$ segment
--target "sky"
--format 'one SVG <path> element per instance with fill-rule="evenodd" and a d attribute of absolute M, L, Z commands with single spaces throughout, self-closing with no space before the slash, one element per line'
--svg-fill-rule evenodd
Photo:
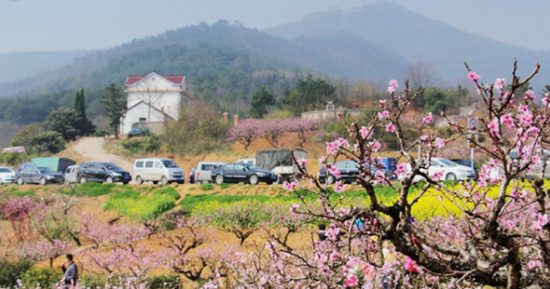
<path fill-rule="evenodd" d="M 227 20 L 231 23 L 238 21 L 246 27 L 261 29 L 299 20 L 309 14 L 335 8 L 346 9 L 376 2 L 377 0 L 204 0 L 197 1 L 179 0 L 54 0 L 50 1 L 38 0 L 0 0 L 0 53 L 34 51 L 90 50 L 108 48 L 148 36 L 153 36 L 165 31 L 206 22 L 211 25 L 221 19 Z M 395 2 L 408 9 L 433 19 L 441 21 L 464 31 L 478 34 L 491 39 L 534 50 L 550 50 L 550 21 L 546 21 L 546 14 L 550 7 L 550 1 L 538 0 L 395 0 L 387 2 Z"/>

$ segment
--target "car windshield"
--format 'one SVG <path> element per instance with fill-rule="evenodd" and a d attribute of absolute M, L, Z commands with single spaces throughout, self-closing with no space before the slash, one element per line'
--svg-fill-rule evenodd
<path fill-rule="evenodd" d="M 55 172 L 51 169 L 47 167 L 39 167 L 37 168 L 41 174 L 49 173 L 53 173 Z"/>
<path fill-rule="evenodd" d="M 457 166 L 457 163 L 451 161 L 446 159 L 438 159 L 436 160 L 442 163 L 446 166 Z"/>
<path fill-rule="evenodd" d="M 122 168 L 121 168 L 117 165 L 113 163 L 103 163 L 101 164 L 107 168 L 107 169 L 112 170 L 122 170 Z"/>
<path fill-rule="evenodd" d="M 167 168 L 179 168 L 179 167 L 174 161 L 170 160 L 162 160 L 163 165 Z"/>
<path fill-rule="evenodd" d="M 257 167 L 259 166 L 248 164 L 243 164 L 243 167 L 244 165 L 247 169 L 252 170 L 261 170 L 261 168 Z"/>
<path fill-rule="evenodd" d="M 12 171 L 8 168 L 0 168 L 0 173 L 11 173 Z"/>

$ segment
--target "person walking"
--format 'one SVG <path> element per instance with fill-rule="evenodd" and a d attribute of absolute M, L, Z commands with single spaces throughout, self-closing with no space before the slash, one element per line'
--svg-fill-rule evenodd
<path fill-rule="evenodd" d="M 78 275 L 78 268 L 76 264 L 73 260 L 73 258 L 74 258 L 72 254 L 66 254 L 66 258 L 67 260 L 62 264 L 61 268 L 64 274 L 64 279 L 63 277 L 62 282 L 63 280 L 65 287 L 63 288 L 68 289 L 71 284 L 72 286 L 76 285 L 76 283 Z"/>

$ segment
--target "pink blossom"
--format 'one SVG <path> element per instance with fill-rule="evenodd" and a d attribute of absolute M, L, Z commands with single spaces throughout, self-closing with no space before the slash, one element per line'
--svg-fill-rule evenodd
<path fill-rule="evenodd" d="M 290 212 L 294 213 L 300 206 L 299 204 L 295 203 L 293 203 L 290 209 Z"/>
<path fill-rule="evenodd" d="M 368 134 L 368 129 L 364 126 L 362 126 L 360 130 L 361 136 L 363 139 L 367 139 L 366 138 Z"/>
<path fill-rule="evenodd" d="M 350 276 L 346 278 L 345 285 L 347 287 L 354 287 L 358 285 L 358 281 L 356 277 L 354 276 Z"/>
<path fill-rule="evenodd" d="M 501 123 L 506 126 L 510 128 L 513 128 L 514 126 L 514 120 L 512 115 L 510 114 L 505 114 L 501 119 Z"/>
<path fill-rule="evenodd" d="M 403 177 L 404 176 L 408 173 L 409 170 L 408 167 L 409 164 L 407 163 L 401 163 L 396 166 L 396 173 L 399 178 Z"/>
<path fill-rule="evenodd" d="M 391 122 L 385 126 L 385 130 L 388 132 L 393 133 L 395 132 L 395 125 Z"/>
<path fill-rule="evenodd" d="M 498 136 L 499 134 L 499 124 L 498 119 L 494 119 L 486 125 L 489 128 L 490 134 L 494 136 Z"/>
<path fill-rule="evenodd" d="M 468 75 L 468 78 L 473 81 L 476 82 L 482 77 L 478 75 L 477 76 L 476 72 L 472 71 L 470 71 Z"/>
<path fill-rule="evenodd" d="M 433 178 L 437 180 L 441 179 L 443 177 L 443 173 L 442 171 L 438 171 L 433 174 Z"/>
<path fill-rule="evenodd" d="M 390 94 L 395 92 L 395 88 L 390 86 L 389 88 L 388 86 L 387 92 L 390 93 Z"/>
<path fill-rule="evenodd" d="M 369 146 L 371 146 L 373 152 L 377 152 L 381 147 L 381 143 L 378 141 L 373 141 L 375 142 L 371 142 L 370 141 Z"/>
<path fill-rule="evenodd" d="M 429 139 L 429 135 L 423 135 L 419 138 L 423 141 L 427 141 Z"/>
<path fill-rule="evenodd" d="M 528 112 L 529 111 L 529 107 L 526 105 L 519 105 L 518 108 L 518 110 L 524 113 Z"/>
<path fill-rule="evenodd" d="M 428 124 L 432 121 L 433 117 L 432 112 L 429 112 L 426 116 L 425 118 L 424 116 L 423 122 L 424 124 Z"/>
<path fill-rule="evenodd" d="M 528 89 L 525 93 L 525 99 L 533 100 L 537 98 L 536 97 L 533 92 L 533 91 L 529 89 L 529 91 Z"/>
<path fill-rule="evenodd" d="M 382 105 L 386 103 L 386 100 L 379 100 L 380 104 L 382 104 Z"/>
<path fill-rule="evenodd" d="M 304 159 L 302 158 L 298 160 L 297 161 L 299 165 L 299 166 L 304 167 L 306 167 L 308 162 L 307 159 Z"/>
<path fill-rule="evenodd" d="M 339 181 L 335 187 L 334 190 L 337 193 L 342 193 L 344 190 L 346 186 L 347 185 L 342 185 L 342 181 Z"/>
<path fill-rule="evenodd" d="M 322 164 L 326 161 L 327 157 L 326 156 L 322 156 L 318 159 L 318 163 L 321 164 Z"/>
<path fill-rule="evenodd" d="M 381 120 L 385 119 L 390 117 L 390 112 L 387 110 L 382 111 L 384 112 L 378 112 L 378 118 Z"/>
<path fill-rule="evenodd" d="M 329 168 L 330 173 L 335 176 L 336 179 L 339 179 L 341 177 L 341 173 L 337 167 L 333 165 Z"/>
<path fill-rule="evenodd" d="M 445 140 L 441 138 L 437 137 L 439 138 L 436 138 L 435 143 L 435 147 L 439 148 L 443 148 L 445 145 Z"/>
<path fill-rule="evenodd" d="M 497 78 L 495 82 L 494 86 L 496 89 L 500 89 L 504 88 L 506 80 L 504 79 L 506 78 Z"/>
<path fill-rule="evenodd" d="M 518 115 L 520 125 L 526 127 L 531 126 L 533 123 L 533 114 L 529 111 L 527 111 Z"/>
<path fill-rule="evenodd" d="M 286 190 L 292 191 L 299 185 L 295 182 L 284 182 L 283 185 Z"/>
<path fill-rule="evenodd" d="M 397 80 L 393 79 L 389 82 L 390 87 L 396 88 L 398 87 L 398 83 Z"/>

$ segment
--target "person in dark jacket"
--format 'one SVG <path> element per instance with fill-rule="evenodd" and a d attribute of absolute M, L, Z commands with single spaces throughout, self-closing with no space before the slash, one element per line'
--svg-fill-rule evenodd
<path fill-rule="evenodd" d="M 61 268 L 64 274 L 64 278 L 61 280 L 65 283 L 65 288 L 69 288 L 69 285 L 75 285 L 77 280 L 78 274 L 78 269 L 76 264 L 73 260 L 73 255 L 71 254 L 66 254 L 66 258 L 67 260 L 63 263 Z M 66 266 L 67 262 L 69 264 Z"/>
<path fill-rule="evenodd" d="M 321 224 L 317 227 L 319 227 L 319 231 L 318 234 L 320 241 L 324 241 L 328 238 L 327 237 L 325 232 L 326 226 L 325 224 Z"/>

